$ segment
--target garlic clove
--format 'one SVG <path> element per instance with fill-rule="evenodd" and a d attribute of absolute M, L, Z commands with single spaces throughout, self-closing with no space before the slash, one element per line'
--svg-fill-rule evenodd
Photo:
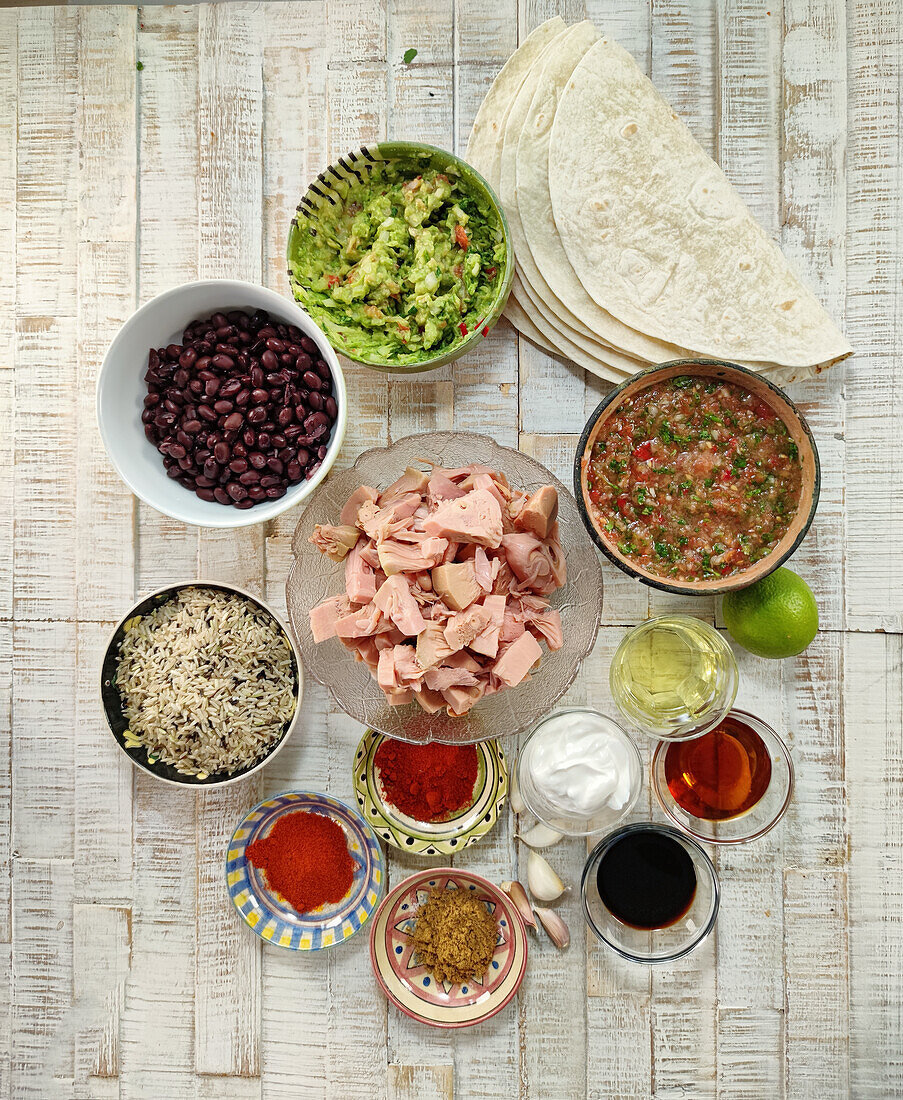
<path fill-rule="evenodd" d="M 565 885 L 546 860 L 535 851 L 531 849 L 527 863 L 527 883 L 530 891 L 535 899 L 550 902 L 559 898 L 565 889 Z"/>
<path fill-rule="evenodd" d="M 561 916 L 553 910 L 537 906 L 534 911 L 547 934 L 557 948 L 564 949 L 568 947 L 570 939 L 568 926 Z"/>
<path fill-rule="evenodd" d="M 538 929 L 526 891 L 521 883 L 515 880 L 501 883 L 501 888 L 511 899 L 526 928 Z"/>
<path fill-rule="evenodd" d="M 540 822 L 523 834 L 516 834 L 517 838 L 532 848 L 540 849 L 554 845 L 562 839 L 563 834 Z"/>
<path fill-rule="evenodd" d="M 509 789 L 509 803 L 511 808 L 516 815 L 523 813 L 526 807 L 520 792 L 518 783 L 516 770 L 512 770 L 510 774 Z"/>

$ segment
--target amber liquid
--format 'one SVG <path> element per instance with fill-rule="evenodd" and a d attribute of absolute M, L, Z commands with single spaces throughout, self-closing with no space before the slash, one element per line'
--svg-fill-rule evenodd
<path fill-rule="evenodd" d="M 668 789 L 677 804 L 697 818 L 714 821 L 730 819 L 743 814 L 758 803 L 768 788 L 771 776 L 771 760 L 765 744 L 755 731 L 736 717 L 729 715 L 711 732 L 693 740 L 671 743 L 666 751 L 664 767 Z"/>

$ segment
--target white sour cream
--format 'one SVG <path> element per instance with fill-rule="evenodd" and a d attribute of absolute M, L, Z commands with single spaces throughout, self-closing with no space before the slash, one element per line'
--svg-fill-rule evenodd
<path fill-rule="evenodd" d="M 625 808 L 633 797 L 640 779 L 640 770 L 635 749 L 617 723 L 595 711 L 571 710 L 552 715 L 536 731 L 528 744 L 528 770 L 537 794 L 550 805 L 568 814 L 590 817 L 602 811 L 617 813 Z"/>

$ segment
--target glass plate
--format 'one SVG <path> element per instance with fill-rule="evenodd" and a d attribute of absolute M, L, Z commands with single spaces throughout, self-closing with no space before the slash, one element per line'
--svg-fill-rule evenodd
<path fill-rule="evenodd" d="M 600 621 L 602 605 L 602 577 L 599 558 L 581 520 L 573 494 L 541 464 L 518 451 L 499 445 L 487 436 L 464 432 L 438 432 L 408 436 L 387 447 L 363 452 L 352 469 L 333 474 L 313 493 L 292 537 L 294 559 L 286 585 L 286 599 L 290 622 L 301 651 L 305 670 L 328 688 L 341 709 L 363 724 L 395 738 L 415 742 L 475 743 L 491 737 L 512 736 L 530 727 L 558 701 L 572 683 L 584 658 L 593 647 Z M 561 612 L 564 641 L 562 649 L 550 653 L 544 644 L 542 661 L 530 681 L 480 700 L 466 716 L 452 719 L 444 710 L 429 716 L 415 703 L 391 708 L 364 664 L 356 661 L 337 638 L 314 644 L 307 612 L 322 600 L 344 590 L 344 565 L 319 552 L 308 540 L 317 523 L 335 523 L 347 498 L 361 483 L 383 490 L 422 458 L 450 468 L 479 462 L 505 474 L 513 489 L 531 492 L 549 483 L 558 489 L 560 538 L 567 564 L 567 584 L 551 596 L 551 604 Z"/>

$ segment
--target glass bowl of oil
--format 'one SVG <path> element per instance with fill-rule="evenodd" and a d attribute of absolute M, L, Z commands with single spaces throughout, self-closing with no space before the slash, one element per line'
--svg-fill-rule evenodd
<path fill-rule="evenodd" d="M 794 769 L 788 747 L 773 729 L 755 716 L 735 708 L 712 730 L 695 740 L 683 742 L 660 742 L 654 753 L 651 768 L 653 789 L 664 812 L 678 827 L 697 838 L 711 844 L 737 844 L 759 839 L 779 822 L 789 806 L 794 784 Z"/>
<path fill-rule="evenodd" d="M 687 955 L 709 937 L 715 925 L 720 901 L 720 887 L 712 860 L 695 840 L 669 825 L 648 821 L 625 825 L 606 836 L 592 851 L 583 870 L 581 890 L 585 919 L 596 937 L 626 960 L 645 963 L 670 963 Z"/>
<path fill-rule="evenodd" d="M 674 614 L 650 619 L 629 631 L 621 641 L 611 663 L 609 677 L 612 696 L 619 710 L 632 725 L 644 733 L 659 740 L 676 741 L 698 737 L 717 726 L 734 704 L 739 680 L 737 663 L 729 644 L 710 624 L 691 616 Z"/>

